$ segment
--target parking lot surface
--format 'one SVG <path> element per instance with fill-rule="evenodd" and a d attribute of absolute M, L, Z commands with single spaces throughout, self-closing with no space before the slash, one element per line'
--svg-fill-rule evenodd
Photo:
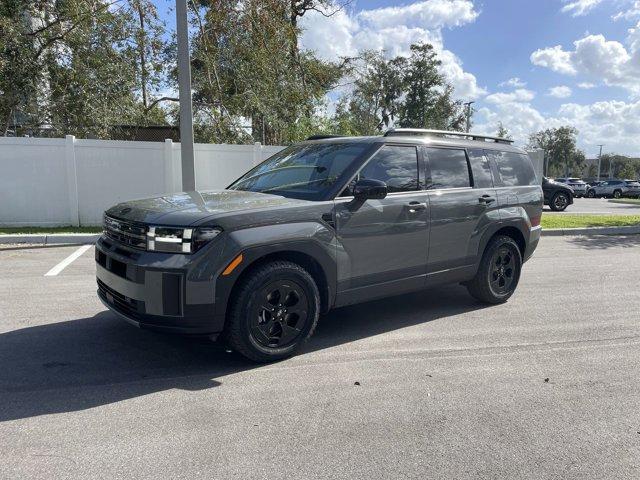
<path fill-rule="evenodd" d="M 96 298 L 92 247 L 55 275 L 44 276 L 79 247 L 0 250 L 0 478 L 235 478 L 239 479 L 332 478 L 640 478 L 640 237 L 545 237 L 532 260 L 525 265 L 519 289 L 506 305 L 486 307 L 476 302 L 458 285 L 339 309 L 322 318 L 316 334 L 300 356 L 265 367 L 251 364 L 213 344 L 141 331 L 108 314 Z"/>
<path fill-rule="evenodd" d="M 573 204 L 568 206 L 564 212 L 553 212 L 548 206 L 544 205 L 544 214 L 555 214 L 559 215 L 566 214 L 610 214 L 633 215 L 640 214 L 640 205 L 614 203 L 602 198 L 575 198 Z"/>

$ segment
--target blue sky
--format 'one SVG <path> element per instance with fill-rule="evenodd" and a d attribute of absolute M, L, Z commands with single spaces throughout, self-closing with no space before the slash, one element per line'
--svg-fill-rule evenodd
<path fill-rule="evenodd" d="M 354 0 L 347 9 L 328 19 L 317 14 L 308 16 L 303 22 L 302 47 L 314 50 L 323 58 L 335 59 L 342 55 L 352 55 L 362 48 L 383 49 L 390 55 L 405 54 L 411 42 L 427 41 L 435 45 L 443 62 L 442 71 L 453 85 L 459 98 L 476 101 L 475 130 L 490 134 L 495 131 L 498 121 L 502 121 L 520 143 L 525 142 L 529 132 L 570 123 L 580 129 L 579 144 L 590 156 L 597 152 L 596 144 L 605 143 L 605 150 L 640 156 L 640 0 Z M 172 28 L 175 23 L 172 13 L 166 14 L 172 0 L 155 0 Z"/>

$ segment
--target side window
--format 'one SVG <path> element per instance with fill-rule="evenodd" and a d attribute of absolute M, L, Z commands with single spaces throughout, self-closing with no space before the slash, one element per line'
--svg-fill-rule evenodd
<path fill-rule="evenodd" d="M 465 151 L 460 149 L 430 148 L 426 148 L 430 173 L 430 178 L 427 182 L 426 189 L 432 189 L 455 188 L 471 187 L 469 168 Z"/>
<path fill-rule="evenodd" d="M 510 152 L 500 152 L 494 151 L 492 154 L 495 160 L 501 181 L 504 186 L 520 186 L 537 185 L 536 176 L 531 161 L 527 155 Z"/>
<path fill-rule="evenodd" d="M 386 145 L 359 171 L 358 179 L 372 179 L 384 181 L 387 185 L 389 193 L 418 190 L 418 165 L 417 150 L 415 146 L 398 146 Z"/>
<path fill-rule="evenodd" d="M 479 188 L 493 188 L 493 180 L 490 162 L 483 149 L 469 149 L 468 152 L 473 178 L 474 187 Z"/>

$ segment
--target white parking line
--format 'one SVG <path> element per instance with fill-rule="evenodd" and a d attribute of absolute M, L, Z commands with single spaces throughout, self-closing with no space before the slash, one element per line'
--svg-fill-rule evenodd
<path fill-rule="evenodd" d="M 44 276 L 56 276 L 69 265 L 78 258 L 89 249 L 94 245 L 84 245 L 70 255 L 47 272 Z"/>

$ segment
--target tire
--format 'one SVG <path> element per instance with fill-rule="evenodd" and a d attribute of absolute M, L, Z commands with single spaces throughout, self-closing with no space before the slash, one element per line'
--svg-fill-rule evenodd
<path fill-rule="evenodd" d="M 587 193 L 587 197 L 590 198 L 595 198 L 596 196 L 595 191 L 593 190 L 589 190 Z"/>
<path fill-rule="evenodd" d="M 471 296 L 482 302 L 490 304 L 498 304 L 506 302 L 514 292 L 518 284 L 522 266 L 522 258 L 520 250 L 513 238 L 506 236 L 496 236 L 490 240 L 483 254 L 479 268 L 474 278 L 465 285 Z M 504 281 L 500 281 L 501 277 Z"/>
<path fill-rule="evenodd" d="M 272 362 L 292 356 L 311 336 L 316 327 L 320 310 L 320 296 L 318 288 L 312 276 L 299 265 L 286 261 L 273 261 L 257 267 L 245 275 L 235 290 L 231 303 L 223 337 L 231 348 L 247 358 L 256 362 Z"/>
<path fill-rule="evenodd" d="M 558 192 L 554 194 L 550 202 L 550 206 L 551 210 L 556 211 L 564 211 L 569 204 L 570 199 L 566 193 L 562 192 Z"/>
<path fill-rule="evenodd" d="M 614 190 L 613 194 L 613 198 L 620 199 L 622 195 L 622 192 L 619 190 Z"/>

